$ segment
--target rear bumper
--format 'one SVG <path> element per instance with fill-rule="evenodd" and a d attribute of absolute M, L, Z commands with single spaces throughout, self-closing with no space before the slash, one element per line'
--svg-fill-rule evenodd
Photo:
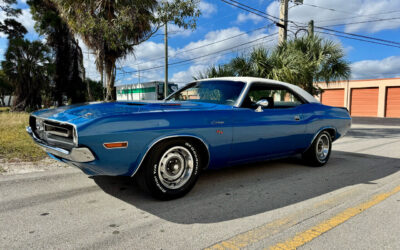
<path fill-rule="evenodd" d="M 31 136 L 35 143 L 42 147 L 46 152 L 58 157 L 65 159 L 69 161 L 82 163 L 94 161 L 95 157 L 89 148 L 83 147 L 72 148 L 71 151 L 47 145 L 45 142 L 35 136 L 35 135 L 32 131 L 31 127 L 27 127 L 26 129 L 27 133 Z"/>

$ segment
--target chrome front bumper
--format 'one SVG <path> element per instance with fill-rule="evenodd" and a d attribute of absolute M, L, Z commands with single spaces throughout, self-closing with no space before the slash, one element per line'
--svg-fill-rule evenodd
<path fill-rule="evenodd" d="M 89 148 L 83 147 L 74 148 L 70 151 L 60 148 L 50 146 L 45 144 L 45 142 L 40 139 L 36 137 L 31 128 L 31 127 L 27 126 L 26 129 L 27 133 L 31 136 L 35 143 L 42 147 L 45 151 L 53 155 L 70 161 L 77 162 L 90 162 L 95 160 L 95 158 L 93 154 L 90 150 Z"/>

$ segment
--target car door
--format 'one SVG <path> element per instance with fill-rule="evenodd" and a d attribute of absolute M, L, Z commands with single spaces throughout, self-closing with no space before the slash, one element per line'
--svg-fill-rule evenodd
<path fill-rule="evenodd" d="M 305 139 L 306 123 L 303 119 L 303 105 L 306 102 L 290 90 L 281 86 L 262 83 L 253 83 L 248 92 L 241 106 L 237 108 L 233 111 L 232 123 L 233 127 L 233 138 L 231 163 L 238 163 L 253 160 L 259 160 L 293 154 L 305 148 Z M 260 100 L 267 100 L 269 104 L 267 107 L 260 108 L 255 104 Z"/>

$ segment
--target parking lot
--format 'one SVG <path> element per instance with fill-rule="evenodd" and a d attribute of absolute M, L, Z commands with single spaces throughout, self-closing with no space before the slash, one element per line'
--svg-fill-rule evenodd
<path fill-rule="evenodd" d="M 352 129 L 345 137 L 334 143 L 330 162 L 323 168 L 312 168 L 301 164 L 299 157 L 289 159 L 241 166 L 215 171 L 206 171 L 191 192 L 183 198 L 166 202 L 156 201 L 138 189 L 129 178 L 113 177 L 99 177 L 89 178 L 78 170 L 73 168 L 58 169 L 37 173 L 4 176 L 0 176 L 0 245 L 2 249 L 50 248 L 65 249 L 80 248 L 113 249 L 194 249 L 210 248 L 215 249 L 259 248 L 350 249 L 400 249 L 400 219 L 400 120 L 356 119 Z"/>

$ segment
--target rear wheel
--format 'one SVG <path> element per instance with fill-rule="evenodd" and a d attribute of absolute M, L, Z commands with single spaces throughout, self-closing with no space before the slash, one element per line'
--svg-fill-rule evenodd
<path fill-rule="evenodd" d="M 191 190 L 197 180 L 201 170 L 202 159 L 198 151 L 192 143 L 186 140 L 181 139 L 177 139 L 160 143 L 151 150 L 146 158 L 138 177 L 139 178 L 138 182 L 144 189 L 148 190 L 153 197 L 163 200 L 168 200 L 178 198 L 183 196 Z"/>
<path fill-rule="evenodd" d="M 321 166 L 325 165 L 328 161 L 331 153 L 332 141 L 331 135 L 326 131 L 322 131 L 316 138 L 310 147 L 306 152 L 304 152 L 302 156 L 306 163 L 312 166 L 320 167 Z"/>

